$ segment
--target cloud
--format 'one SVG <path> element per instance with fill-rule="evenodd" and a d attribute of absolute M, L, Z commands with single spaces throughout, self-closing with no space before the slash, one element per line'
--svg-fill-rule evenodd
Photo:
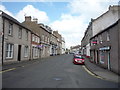
<path fill-rule="evenodd" d="M 28 5 L 26 6 L 16 14 L 16 16 L 20 22 L 24 21 L 24 16 L 32 16 L 32 18 L 37 18 L 39 23 L 48 23 L 49 22 L 49 18 L 46 13 L 47 12 L 41 11 L 33 6 L 32 5 Z"/>
<path fill-rule="evenodd" d="M 65 38 L 66 43 L 66 47 L 74 46 L 75 45 L 80 44 L 81 40 L 82 36 L 83 38 L 84 31 L 87 26 L 87 24 L 83 23 L 84 20 L 85 19 L 80 16 L 73 16 L 70 14 L 62 14 L 60 18 L 60 20 L 57 20 L 50 24 L 50 26 L 51 26 L 53 30 L 58 30 Z"/>
<path fill-rule="evenodd" d="M 13 17 L 17 19 L 18 21 L 23 22 L 24 20 L 25 15 L 28 16 L 32 16 L 32 18 L 37 18 L 39 23 L 48 23 L 49 22 L 49 18 L 46 13 L 47 12 L 41 11 L 33 6 L 32 5 L 28 5 L 26 6 L 15 15 L 16 14 L 13 14 L 7 10 L 5 6 L 1 5 L 0 6 L 0 10 L 4 11 L 4 12 Z"/>
<path fill-rule="evenodd" d="M 73 2 L 70 2 L 70 4 L 68 6 L 71 11 L 72 14 L 81 14 L 81 15 L 86 17 L 86 19 L 95 18 L 99 16 L 103 13 L 107 11 L 108 10 L 108 6 L 111 5 L 113 5 L 118 4 L 118 0 L 73 0 Z"/>
<path fill-rule="evenodd" d="M 12 13 L 7 10 L 5 6 L 1 5 L 0 6 L 0 10 L 1 10 L 11 16 L 15 18 L 15 17 Z"/>
<path fill-rule="evenodd" d="M 55 21 L 50 24 L 50 25 L 53 29 L 57 30 L 65 37 L 66 43 L 66 47 L 74 46 L 80 44 L 81 44 L 81 39 L 83 38 L 84 34 L 85 31 L 88 25 L 91 20 L 91 18 L 95 19 L 108 10 L 109 5 L 114 5 L 118 3 L 118 0 L 114 0 L 114 3 L 113 0 L 109 1 L 111 0 L 74 0 L 70 2 L 69 3 L 67 6 L 70 11 L 69 13 L 65 13 L 61 14 L 61 15 L 60 19 Z"/>

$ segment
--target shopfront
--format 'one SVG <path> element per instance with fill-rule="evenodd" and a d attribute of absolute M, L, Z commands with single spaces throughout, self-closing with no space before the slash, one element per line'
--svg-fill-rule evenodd
<path fill-rule="evenodd" d="M 110 70 L 111 66 L 110 65 L 110 47 L 108 46 L 106 47 L 99 48 L 99 56 L 100 64 L 106 68 Z"/>

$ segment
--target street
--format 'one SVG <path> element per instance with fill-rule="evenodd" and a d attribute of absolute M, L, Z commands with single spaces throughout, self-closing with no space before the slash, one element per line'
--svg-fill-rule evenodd
<path fill-rule="evenodd" d="M 14 66 L 11 68 L 16 68 L 10 71 L 3 72 L 2 75 L 3 88 L 117 88 L 119 84 L 105 80 L 103 80 L 99 78 L 97 78 L 91 75 L 84 69 L 83 65 L 75 65 L 72 63 L 73 55 L 71 54 L 67 54 L 65 55 L 53 56 L 39 60 L 38 60 L 35 62 L 21 66 L 22 67 L 14 67 Z"/>

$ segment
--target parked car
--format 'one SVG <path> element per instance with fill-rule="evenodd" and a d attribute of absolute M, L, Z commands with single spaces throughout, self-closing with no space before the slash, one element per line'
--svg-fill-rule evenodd
<path fill-rule="evenodd" d="M 73 59 L 73 63 L 76 64 L 84 64 L 85 62 L 85 60 L 83 56 L 79 55 L 74 55 Z"/>

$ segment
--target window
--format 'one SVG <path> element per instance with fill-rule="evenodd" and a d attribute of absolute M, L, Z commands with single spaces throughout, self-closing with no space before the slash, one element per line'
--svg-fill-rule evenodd
<path fill-rule="evenodd" d="M 100 51 L 100 63 L 103 64 L 104 64 L 105 56 L 105 52 L 104 51 Z"/>
<path fill-rule="evenodd" d="M 36 46 L 35 51 L 35 56 L 38 56 L 38 48 Z"/>
<path fill-rule="evenodd" d="M 38 44 L 40 41 L 39 36 L 38 38 Z"/>
<path fill-rule="evenodd" d="M 26 40 L 28 40 L 28 31 L 26 31 Z"/>
<path fill-rule="evenodd" d="M 13 31 L 13 24 L 9 23 L 9 26 L 8 35 L 12 35 Z"/>
<path fill-rule="evenodd" d="M 104 42 L 102 40 L 102 35 L 100 35 L 100 43 Z"/>
<path fill-rule="evenodd" d="M 38 42 L 38 39 L 36 35 L 36 42 Z"/>
<path fill-rule="evenodd" d="M 44 41 L 44 35 L 42 35 L 42 41 Z"/>
<path fill-rule="evenodd" d="M 6 58 L 13 58 L 13 44 L 6 44 Z"/>
<path fill-rule="evenodd" d="M 32 41 L 35 41 L 34 35 L 32 35 Z"/>
<path fill-rule="evenodd" d="M 18 34 L 18 38 L 21 39 L 22 37 L 22 28 L 19 28 Z"/>
<path fill-rule="evenodd" d="M 47 35 L 45 38 L 45 42 L 47 42 Z"/>
<path fill-rule="evenodd" d="M 28 46 L 25 46 L 24 51 L 24 57 L 28 57 Z"/>
<path fill-rule="evenodd" d="M 48 44 L 49 42 L 49 37 L 48 39 Z"/>
<path fill-rule="evenodd" d="M 107 33 L 107 41 L 110 41 L 110 34 L 108 30 Z"/>

